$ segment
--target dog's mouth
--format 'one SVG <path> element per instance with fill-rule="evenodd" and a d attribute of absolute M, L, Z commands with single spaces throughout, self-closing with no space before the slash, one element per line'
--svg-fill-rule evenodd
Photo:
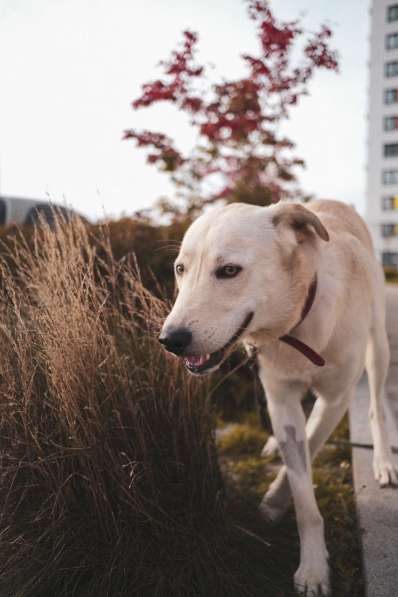
<path fill-rule="evenodd" d="M 221 364 L 229 355 L 234 344 L 238 341 L 245 331 L 253 318 L 254 313 L 250 312 L 245 318 L 242 324 L 225 345 L 223 348 L 212 353 L 196 356 L 184 356 L 184 363 L 189 372 L 196 375 L 200 375 L 211 372 L 218 368 Z"/>

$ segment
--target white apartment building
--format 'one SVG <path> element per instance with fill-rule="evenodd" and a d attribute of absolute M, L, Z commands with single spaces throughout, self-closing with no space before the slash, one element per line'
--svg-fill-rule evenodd
<path fill-rule="evenodd" d="M 383 265 L 398 269 L 398 0 L 373 0 L 371 10 L 370 61 L 368 132 L 367 178 L 367 221 L 371 230 L 376 249 Z"/>

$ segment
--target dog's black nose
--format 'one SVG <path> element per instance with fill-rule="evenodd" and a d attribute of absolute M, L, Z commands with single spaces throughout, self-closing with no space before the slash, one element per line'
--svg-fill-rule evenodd
<path fill-rule="evenodd" d="M 177 355 L 181 355 L 189 345 L 192 340 L 192 333 L 188 329 L 184 328 L 175 328 L 169 330 L 166 334 L 162 334 L 159 338 L 159 342 L 164 345 L 167 350 Z"/>

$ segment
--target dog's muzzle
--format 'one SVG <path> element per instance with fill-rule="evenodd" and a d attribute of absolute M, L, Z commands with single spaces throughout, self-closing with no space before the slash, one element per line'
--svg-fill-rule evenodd
<path fill-rule="evenodd" d="M 211 353 L 204 354 L 197 356 L 189 355 L 189 346 L 192 340 L 192 333 L 185 328 L 178 328 L 170 331 L 167 335 L 159 337 L 159 341 L 163 344 L 168 351 L 180 356 L 184 356 L 184 363 L 189 372 L 196 375 L 200 375 L 214 371 L 228 356 L 233 346 L 241 337 L 246 330 L 253 318 L 254 312 L 249 312 L 241 325 L 226 344 L 221 349 Z"/>
<path fill-rule="evenodd" d="M 164 346 L 166 350 L 180 357 L 186 350 L 192 342 L 192 335 L 191 331 L 186 328 L 176 328 L 168 331 L 168 333 L 164 335 L 159 336 L 159 342 Z"/>

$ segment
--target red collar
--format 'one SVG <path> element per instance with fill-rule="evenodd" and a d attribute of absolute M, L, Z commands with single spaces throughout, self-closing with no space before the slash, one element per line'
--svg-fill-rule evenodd
<path fill-rule="evenodd" d="M 315 365 L 321 367 L 325 365 L 325 361 L 322 357 L 306 344 L 300 340 L 290 335 L 293 330 L 295 329 L 301 324 L 308 314 L 314 302 L 317 288 L 317 277 L 316 274 L 309 288 L 304 306 L 302 312 L 300 320 L 292 329 L 290 333 L 278 338 L 283 342 L 295 348 L 310 360 Z"/>

